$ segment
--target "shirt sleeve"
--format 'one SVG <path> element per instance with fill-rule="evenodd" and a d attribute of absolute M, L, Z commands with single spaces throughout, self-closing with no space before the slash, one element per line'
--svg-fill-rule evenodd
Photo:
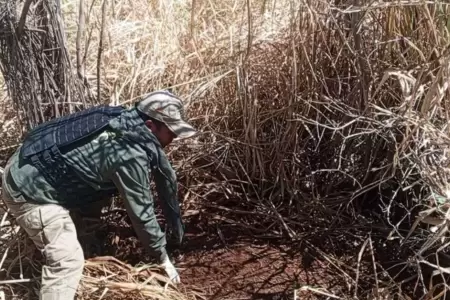
<path fill-rule="evenodd" d="M 184 226 L 182 220 L 178 199 L 178 188 L 176 175 L 168 160 L 164 157 L 161 157 L 159 168 L 154 170 L 153 176 L 154 178 L 156 188 L 161 204 L 166 221 L 171 229 L 172 229 L 177 243 L 181 244 L 184 234 Z"/>
<path fill-rule="evenodd" d="M 154 203 L 151 193 L 148 169 L 144 169 L 147 165 L 146 161 L 142 162 L 135 159 L 131 159 L 117 166 L 112 175 L 112 180 L 118 189 L 124 200 L 125 207 L 138 237 L 145 247 L 149 250 L 150 254 L 156 257 L 160 262 L 164 260 L 167 254 L 165 247 L 166 243 L 165 235 L 161 230 L 154 211 Z"/>

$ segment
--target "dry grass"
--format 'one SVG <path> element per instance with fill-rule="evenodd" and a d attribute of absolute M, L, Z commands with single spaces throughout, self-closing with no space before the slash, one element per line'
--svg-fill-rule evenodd
<path fill-rule="evenodd" d="M 348 240 L 340 245 L 345 250 L 341 257 L 329 252 L 333 245 L 309 246 L 336 266 L 348 284 L 348 295 L 365 299 L 412 295 L 417 299 L 446 294 L 449 261 L 447 256 L 449 211 L 448 160 L 448 104 L 450 11 L 448 5 L 440 1 L 373 1 L 370 5 L 358 6 L 356 1 L 277 1 L 125 1 L 103 1 L 85 0 L 86 30 L 80 44 L 81 53 L 76 52 L 78 1 L 67 1 L 63 8 L 71 58 L 81 57 L 83 74 L 91 81 L 93 95 L 99 83 L 101 100 L 112 104 L 131 103 L 141 95 L 158 88 L 171 88 L 186 99 L 190 118 L 204 133 L 193 142 L 176 145 L 171 152 L 180 173 L 186 210 L 210 206 L 238 226 L 259 238 L 300 239 L 309 241 L 312 236 L 325 236 L 332 241 L 345 233 Z M 353 265 L 341 263 L 343 256 L 353 256 Z M 409 271 L 411 276 L 399 277 L 400 271 Z M 105 12 L 102 41 L 102 6 Z M 387 258 L 395 258 L 393 264 L 385 265 Z M 103 59 L 98 65 L 98 53 Z M 392 251 L 387 253 L 385 242 Z"/>
<path fill-rule="evenodd" d="M 110 256 L 97 256 L 86 260 L 83 275 L 78 292 L 77 299 L 141 299 L 164 300 L 192 300 L 203 299 L 200 293 L 174 286 L 166 276 L 162 275 L 162 271 L 158 266 L 150 264 L 141 264 L 133 267 Z M 5 274 L 1 276 L 8 279 L 0 281 L 2 288 L 0 292 L 6 295 L 7 299 L 25 299 L 29 297 L 34 298 L 40 285 L 40 271 L 44 260 L 37 252 L 31 241 L 26 238 L 26 234 L 4 213 L 1 222 L 1 233 L 0 242 L 2 253 L 0 260 L 0 269 Z"/>
<path fill-rule="evenodd" d="M 86 261 L 85 272 L 83 280 L 81 284 L 79 299 L 90 299 L 95 298 L 102 299 L 144 299 L 167 300 L 178 300 L 201 299 L 197 294 L 191 291 L 184 293 L 177 291 L 165 276 L 160 275 L 160 271 L 150 265 L 145 265 L 133 267 L 122 262 L 112 257 L 96 257 Z"/>

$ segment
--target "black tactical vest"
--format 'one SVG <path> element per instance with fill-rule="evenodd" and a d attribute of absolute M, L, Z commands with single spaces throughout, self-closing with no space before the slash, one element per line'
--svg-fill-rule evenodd
<path fill-rule="evenodd" d="M 148 134 L 148 129 L 144 123 L 144 119 L 136 108 L 128 109 L 121 107 L 98 106 L 76 113 L 58 118 L 40 125 L 31 131 L 26 137 L 20 151 L 23 162 L 33 164 L 51 185 L 56 189 L 59 194 L 64 195 L 74 187 L 70 186 L 79 183 L 88 187 L 65 160 L 63 155 L 85 141 L 107 128 L 120 133 L 122 139 L 138 144 L 147 154 L 152 172 L 160 172 L 170 183 L 175 195 L 177 191 L 176 175 L 155 136 Z M 118 193 L 117 189 L 113 184 L 107 185 L 101 190 L 85 188 L 81 189 L 88 194 L 66 195 L 69 197 L 83 199 L 87 198 L 100 200 Z M 178 224 L 181 220 L 179 208 L 168 202 L 169 212 L 165 212 L 169 224 Z M 178 199 L 169 199 L 174 202 Z"/>
<path fill-rule="evenodd" d="M 74 144 L 88 138 L 97 133 L 99 133 L 108 125 L 110 120 L 120 115 L 126 108 L 119 106 L 97 106 L 78 112 L 57 118 L 45 123 L 41 124 L 28 133 L 24 141 L 20 153 L 21 157 L 26 161 L 30 162 L 35 166 L 51 185 L 56 188 L 60 187 L 61 183 L 67 180 L 67 176 L 73 176 L 67 166 L 61 153 L 70 148 Z"/>

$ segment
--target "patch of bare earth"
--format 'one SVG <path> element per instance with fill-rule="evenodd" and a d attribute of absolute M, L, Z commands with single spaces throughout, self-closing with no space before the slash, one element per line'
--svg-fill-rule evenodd
<path fill-rule="evenodd" d="M 328 267 L 324 262 L 307 259 L 295 250 L 282 246 L 261 245 L 241 243 L 214 249 L 202 250 L 192 252 L 180 257 L 177 262 L 177 266 L 181 269 L 181 274 L 184 285 L 207 292 L 207 299 L 294 299 L 294 288 L 300 285 L 323 285 L 331 282 L 332 275 L 328 273 Z M 308 298 L 307 294 L 301 295 Z"/>
<path fill-rule="evenodd" d="M 265 241 L 246 234 L 240 230 L 227 227 L 220 224 L 207 224 L 194 218 L 187 218 L 185 239 L 182 246 L 177 248 L 168 245 L 168 249 L 180 273 L 182 284 L 178 287 L 182 291 L 196 291 L 208 300 L 245 299 L 272 299 L 277 300 L 294 299 L 294 289 L 306 286 L 321 288 L 339 295 L 346 289 L 346 285 L 342 283 L 342 276 L 320 255 L 313 253 L 302 241 L 287 243 L 283 239 Z M 110 255 L 132 265 L 153 260 L 144 253 L 142 248 L 127 220 L 125 212 L 116 212 L 106 226 L 94 233 L 100 240 L 93 239 L 86 236 L 80 237 L 87 258 L 99 255 Z M 306 292 L 297 294 L 298 299 L 319 299 L 316 294 Z"/>

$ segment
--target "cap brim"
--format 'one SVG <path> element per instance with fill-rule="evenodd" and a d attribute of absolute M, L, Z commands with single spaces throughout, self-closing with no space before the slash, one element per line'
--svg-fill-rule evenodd
<path fill-rule="evenodd" d="M 149 116 L 154 118 L 166 124 L 169 129 L 176 135 L 176 140 L 182 139 L 189 138 L 197 134 L 197 130 L 193 128 L 190 124 L 182 120 L 174 119 L 155 111 L 149 111 L 148 114 Z"/>
<path fill-rule="evenodd" d="M 171 122 L 165 121 L 165 123 L 170 130 L 176 135 L 176 139 L 182 139 L 189 138 L 197 134 L 197 130 L 194 129 L 191 125 L 186 122 L 178 120 L 177 121 L 173 121 Z"/>

